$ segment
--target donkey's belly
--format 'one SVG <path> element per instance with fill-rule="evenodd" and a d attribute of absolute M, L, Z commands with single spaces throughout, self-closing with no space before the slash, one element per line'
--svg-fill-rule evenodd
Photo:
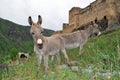
<path fill-rule="evenodd" d="M 60 50 L 59 49 L 57 50 L 52 50 L 47 53 L 50 55 L 57 55 L 55 54 L 59 53 Z"/>
<path fill-rule="evenodd" d="M 72 44 L 66 44 L 65 47 L 67 49 L 71 49 L 79 47 L 81 45 L 79 43 L 76 43 Z"/>

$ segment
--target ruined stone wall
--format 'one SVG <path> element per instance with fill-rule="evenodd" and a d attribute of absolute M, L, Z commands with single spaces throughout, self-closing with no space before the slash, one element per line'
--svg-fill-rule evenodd
<path fill-rule="evenodd" d="M 73 7 L 69 12 L 69 23 L 63 23 L 63 30 L 62 31 L 58 31 L 52 34 L 57 34 L 61 33 L 59 34 L 63 33 L 67 33 L 71 32 L 74 28 L 77 28 L 75 27 L 77 23 L 78 24 L 79 24 L 79 20 L 77 19 L 79 19 L 79 15 L 75 15 L 78 14 L 79 14 L 81 8 L 77 7 Z"/>
<path fill-rule="evenodd" d="M 103 19 L 104 16 L 106 16 L 108 20 L 108 23 L 109 25 L 114 23 L 117 19 L 117 12 L 119 15 L 120 9 L 119 10 L 120 3 L 119 5 L 120 0 L 96 0 L 96 1 L 90 4 L 90 5 L 83 9 L 79 8 L 79 9 L 80 10 L 76 9 L 77 13 L 76 13 L 74 9 L 76 8 L 73 8 L 72 8 L 69 13 L 69 18 L 70 16 L 69 21 L 69 27 L 77 28 L 81 27 L 81 26 L 86 24 L 90 22 L 95 20 L 97 18 L 99 20 Z M 67 32 L 71 32 L 73 30 L 67 30 Z M 71 20 L 71 14 L 73 18 Z M 64 32 L 66 32 L 65 30 Z"/>
<path fill-rule="evenodd" d="M 81 10 L 79 17 L 79 26 L 76 27 L 80 27 L 80 26 L 85 24 L 91 21 L 94 21 L 96 18 L 97 16 L 98 20 L 101 20 L 104 16 L 108 16 L 107 17 L 109 21 L 108 23 L 109 23 L 113 22 L 110 20 L 113 20 L 114 16 L 116 15 L 114 10 L 111 4 L 109 4 L 108 0 L 102 2 L 102 0 L 98 0 L 98 3 L 97 1 L 93 3 L 87 7 L 85 9 Z"/>
<path fill-rule="evenodd" d="M 68 27 L 67 27 L 61 31 L 63 32 L 61 33 L 68 33 L 74 30 L 75 29 L 82 27 L 82 25 L 85 25 L 90 22 L 95 20 L 97 18 L 99 20 L 103 19 L 104 16 L 106 16 L 108 20 L 108 25 L 115 24 L 113 23 L 117 23 L 119 22 L 120 24 L 120 0 L 96 0 L 96 1 L 92 3 L 88 6 L 87 7 L 82 9 L 78 7 L 73 7 L 69 12 L 69 21 L 68 25 L 69 23 Z"/>
<path fill-rule="evenodd" d="M 120 23 L 120 0 L 116 0 L 112 2 L 115 6 L 116 4 L 115 8 L 117 16 L 116 17 L 118 21 L 119 25 Z"/>
<path fill-rule="evenodd" d="M 82 8 L 77 7 L 73 7 L 69 12 L 69 23 L 70 25 L 74 23 L 76 23 L 76 14 L 80 15 L 79 14 L 79 13 L 81 9 Z"/>
<path fill-rule="evenodd" d="M 63 23 L 63 30 L 69 26 L 69 24 L 67 23 Z"/>

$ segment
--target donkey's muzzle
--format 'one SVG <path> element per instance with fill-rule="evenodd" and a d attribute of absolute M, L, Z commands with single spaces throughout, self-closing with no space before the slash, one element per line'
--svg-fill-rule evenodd
<path fill-rule="evenodd" d="M 38 39 L 37 41 L 37 45 L 39 49 L 42 49 L 43 47 L 43 43 L 41 39 Z"/>
<path fill-rule="evenodd" d="M 44 43 L 40 44 L 37 45 L 39 49 L 42 49 L 43 48 L 43 44 Z"/>
<path fill-rule="evenodd" d="M 101 34 L 101 32 L 97 32 L 99 33 L 94 33 L 95 36 L 100 36 Z"/>
<path fill-rule="evenodd" d="M 99 32 L 97 36 L 100 36 L 101 34 L 101 32 Z"/>

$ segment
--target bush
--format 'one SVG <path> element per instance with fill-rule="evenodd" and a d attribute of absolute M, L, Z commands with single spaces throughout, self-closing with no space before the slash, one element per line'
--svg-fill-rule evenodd
<path fill-rule="evenodd" d="M 10 53 L 10 56 L 11 60 L 16 60 L 17 59 L 18 51 L 16 48 L 12 48 L 9 53 Z"/>

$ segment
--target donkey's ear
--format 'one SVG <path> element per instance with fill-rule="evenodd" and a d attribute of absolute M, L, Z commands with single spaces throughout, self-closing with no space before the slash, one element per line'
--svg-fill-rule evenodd
<path fill-rule="evenodd" d="M 98 23 L 97 25 L 94 21 L 93 25 L 94 27 L 98 27 Z"/>
<path fill-rule="evenodd" d="M 94 23 L 95 22 L 91 21 L 91 25 L 94 25 Z"/>
<path fill-rule="evenodd" d="M 42 19 L 40 15 L 38 15 L 38 22 L 36 23 L 41 24 L 42 24 Z"/>
<path fill-rule="evenodd" d="M 28 18 L 28 22 L 31 26 L 33 22 L 31 16 L 29 16 Z"/>

